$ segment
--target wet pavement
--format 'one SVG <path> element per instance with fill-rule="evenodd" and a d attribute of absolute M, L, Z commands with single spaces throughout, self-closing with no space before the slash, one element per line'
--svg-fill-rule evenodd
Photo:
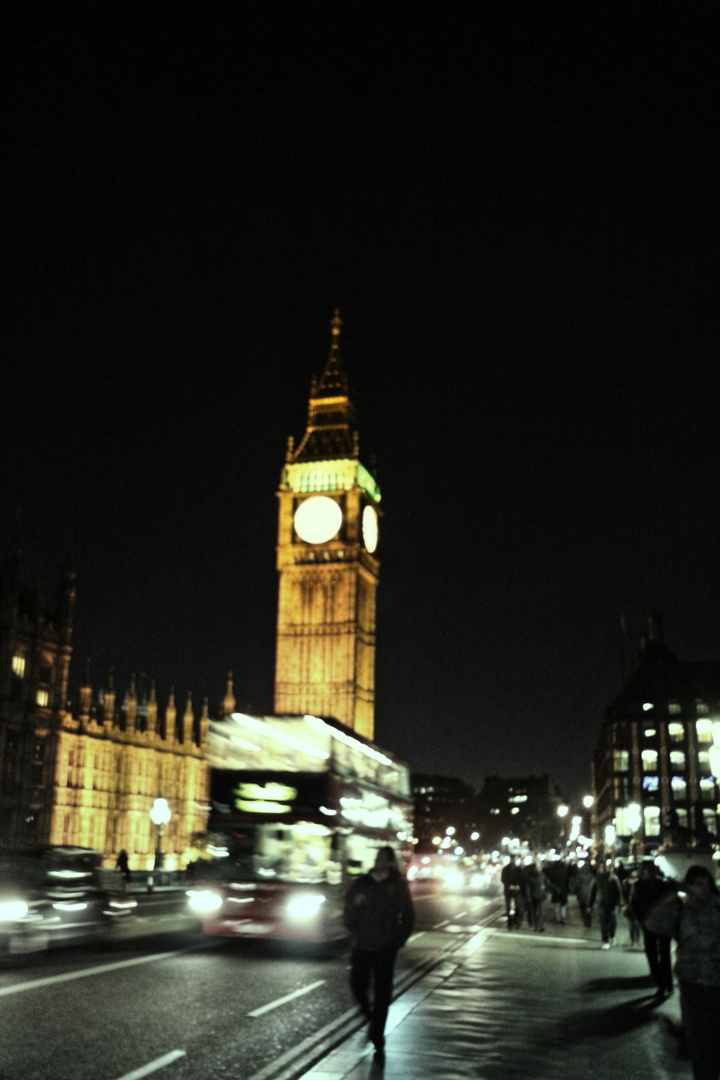
<path fill-rule="evenodd" d="M 602 951 L 599 932 L 583 926 L 576 906 L 571 905 L 566 926 L 548 924 L 544 934 L 525 928 L 507 931 L 504 918 L 476 934 L 398 998 L 391 1007 L 386 1033 L 386 1061 L 378 1065 L 363 1027 L 303 1074 L 302 1080 L 460 1080 L 603 1080 L 620 1076 L 625 1080 L 690 1080 L 690 1063 L 682 1056 L 678 1036 L 680 1019 L 678 993 L 658 1003 L 642 947 L 630 948 L 627 921 L 621 918 L 616 947 Z"/>

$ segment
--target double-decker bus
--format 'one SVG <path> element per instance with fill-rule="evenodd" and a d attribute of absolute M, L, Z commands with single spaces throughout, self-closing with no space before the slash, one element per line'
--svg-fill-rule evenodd
<path fill-rule="evenodd" d="M 209 832 L 203 847 L 214 856 L 190 867 L 195 879 L 189 893 L 190 908 L 201 916 L 205 933 L 241 937 L 330 942 L 346 936 L 342 920 L 344 895 L 351 877 L 372 867 L 378 847 L 390 844 L 403 864 L 410 857 L 413 828 L 409 768 L 394 755 L 343 727 L 338 721 L 311 716 L 255 716 L 239 713 L 210 724 L 208 757 L 212 768 Z"/>

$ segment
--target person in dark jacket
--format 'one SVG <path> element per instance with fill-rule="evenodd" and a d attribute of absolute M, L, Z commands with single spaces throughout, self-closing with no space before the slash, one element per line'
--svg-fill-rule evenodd
<path fill-rule="evenodd" d="M 644 862 L 640 868 L 638 879 L 633 887 L 630 898 L 630 905 L 632 912 L 642 929 L 644 948 L 652 977 L 656 984 L 659 996 L 673 993 L 673 982 L 671 960 L 671 938 L 656 934 L 646 928 L 644 923 L 652 907 L 670 891 L 674 891 L 672 885 L 663 878 L 658 867 L 652 862 Z"/>
<path fill-rule="evenodd" d="M 506 908 L 507 922 L 508 929 L 522 926 L 525 909 L 525 883 L 523 869 L 521 860 L 519 856 L 510 860 L 503 868 L 501 872 L 501 881 L 503 888 Z"/>
<path fill-rule="evenodd" d="M 602 939 L 601 948 L 608 949 L 615 944 L 615 937 L 617 929 L 617 910 L 622 901 L 622 889 L 619 879 L 604 860 L 598 863 L 596 875 L 592 882 L 590 890 L 588 908 L 591 913 L 596 901 L 598 906 L 600 927 Z"/>
<path fill-rule="evenodd" d="M 692 1064 L 694 1080 L 717 1080 L 720 1076 L 720 1027 L 717 1022 L 720 1011 L 720 896 L 712 874 L 704 865 L 693 865 L 688 870 L 684 881 L 685 901 L 678 913 L 677 934 L 678 942 L 675 972 L 679 981 L 682 1016 L 687 1046 Z"/>
<path fill-rule="evenodd" d="M 635 911 L 632 906 L 631 901 L 634 889 L 639 879 L 639 872 L 633 869 L 630 874 L 621 881 L 621 885 L 625 902 L 622 910 L 628 920 L 630 939 L 630 947 L 634 949 L 637 944 L 638 946 L 641 939 L 642 927 Z"/>
<path fill-rule="evenodd" d="M 565 925 L 567 916 L 567 907 L 569 892 L 570 875 L 568 863 L 564 856 L 546 864 L 544 871 L 551 888 L 552 898 L 555 905 L 555 922 L 560 925 Z"/>
<path fill-rule="evenodd" d="M 130 883 L 131 877 L 128 856 L 126 849 L 122 849 L 119 853 L 116 860 L 116 867 L 122 874 L 126 882 Z"/>
<path fill-rule="evenodd" d="M 549 891 L 549 885 L 544 873 L 542 862 L 538 856 L 532 862 L 524 868 L 528 905 L 528 909 L 532 917 L 531 924 L 535 931 L 541 932 L 545 931 L 544 918 L 544 908 L 546 897 Z"/>
<path fill-rule="evenodd" d="M 591 915 L 588 906 L 589 896 L 590 890 L 594 876 L 593 870 L 588 860 L 583 860 L 578 866 L 575 878 L 575 889 L 579 908 L 584 926 L 589 928 L 591 924 Z"/>
<path fill-rule="evenodd" d="M 414 924 L 414 909 L 408 885 L 398 868 L 394 850 L 385 845 L 378 850 L 373 869 L 353 882 L 347 892 L 344 911 L 344 925 L 355 936 L 351 959 L 351 989 L 361 1008 L 370 1021 L 369 1036 L 375 1048 L 375 1056 L 380 1062 L 384 1061 L 384 1031 L 392 995 L 394 967 L 398 949 L 404 945 L 412 932 Z M 370 1007 L 369 992 L 371 980 L 373 984 L 373 1008 Z"/>

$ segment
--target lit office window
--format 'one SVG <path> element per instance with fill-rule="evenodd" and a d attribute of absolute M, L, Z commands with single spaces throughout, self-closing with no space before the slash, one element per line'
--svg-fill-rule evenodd
<path fill-rule="evenodd" d="M 710 757 L 708 751 L 700 751 L 697 756 L 698 760 L 699 771 L 705 775 L 711 775 Z"/>
<path fill-rule="evenodd" d="M 44 689 L 38 689 L 36 695 L 36 702 L 38 706 L 43 707 L 47 707 L 49 700 L 49 692 Z"/>
<path fill-rule="evenodd" d="M 26 660 L 25 656 L 20 653 L 15 653 L 12 659 L 12 672 L 19 678 L 23 678 L 25 673 Z"/>
<path fill-rule="evenodd" d="M 642 755 L 643 769 L 647 772 L 653 772 L 657 771 L 658 763 L 658 754 L 656 750 L 643 750 Z"/>
<path fill-rule="evenodd" d="M 714 810 L 705 809 L 703 812 L 703 821 L 709 833 L 717 836 L 717 817 Z"/>
<path fill-rule="evenodd" d="M 699 782 L 700 791 L 702 800 L 708 802 L 715 802 L 715 781 L 711 778 L 702 778 Z"/>
<path fill-rule="evenodd" d="M 656 775 L 647 775 L 643 777 L 643 782 L 642 786 L 644 791 L 656 791 L 659 787 L 659 777 Z"/>
<path fill-rule="evenodd" d="M 657 733 L 655 728 L 649 728 L 644 730 L 644 735 L 646 738 L 650 738 L 654 737 Z"/>
<path fill-rule="evenodd" d="M 660 807 L 646 807 L 644 811 L 645 836 L 660 836 Z"/>
<path fill-rule="evenodd" d="M 684 738 L 684 726 L 680 723 L 672 722 L 668 724 L 668 735 L 671 742 L 676 743 L 682 742 Z"/>
<path fill-rule="evenodd" d="M 709 720 L 698 720 L 696 723 L 696 727 L 698 742 L 703 743 L 708 743 L 712 742 L 712 722 Z"/>
<path fill-rule="evenodd" d="M 629 751 L 625 750 L 614 750 L 614 770 L 617 772 L 626 772 L 629 768 Z"/>
<path fill-rule="evenodd" d="M 684 770 L 685 766 L 685 754 L 681 751 L 671 751 L 669 756 L 672 767 L 678 771 Z"/>
<path fill-rule="evenodd" d="M 668 713 L 671 715 L 679 715 L 681 712 L 681 707 L 679 703 L 675 702 L 668 702 Z"/>
<path fill-rule="evenodd" d="M 671 785 L 673 793 L 673 797 L 677 800 L 683 800 L 686 798 L 687 790 L 687 785 L 684 777 L 677 776 L 673 776 L 671 780 Z"/>
<path fill-rule="evenodd" d="M 617 807 L 614 823 L 617 837 L 628 837 L 632 835 L 637 825 L 637 820 L 628 807 Z"/>
<path fill-rule="evenodd" d="M 709 707 L 706 703 L 699 699 L 696 699 L 696 711 L 699 716 L 704 716 L 709 714 Z"/>

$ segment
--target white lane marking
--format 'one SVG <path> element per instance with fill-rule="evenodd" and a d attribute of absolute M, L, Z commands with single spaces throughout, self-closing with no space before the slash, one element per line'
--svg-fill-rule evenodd
<path fill-rule="evenodd" d="M 434 924 L 433 929 L 438 929 L 448 925 L 449 924 L 451 920 L 447 919 L 435 925 Z"/>
<path fill-rule="evenodd" d="M 0 988 L 0 997 L 53 985 L 137 965 L 161 960 L 179 955 L 186 950 L 173 951 L 116 962 L 95 967 L 47 977 L 24 983 L 16 984 Z"/>
<path fill-rule="evenodd" d="M 187 1055 L 185 1050 L 176 1050 L 168 1053 L 141 1067 L 129 1073 L 123 1075 L 119 1080 L 139 1080 Z"/>
<path fill-rule="evenodd" d="M 295 1063 L 301 1060 L 302 1056 L 335 1033 L 340 1028 L 349 1022 L 356 1023 L 360 1011 L 355 1005 L 341 1016 L 330 1022 L 322 1028 L 285 1052 L 276 1059 L 251 1076 L 248 1080 L 267 1080 L 278 1075 L 281 1069 L 289 1063 Z M 293 1069 L 293 1075 L 298 1075 L 297 1069 Z"/>
<path fill-rule="evenodd" d="M 295 991 L 248 1013 L 247 1016 L 252 1017 L 258 1017 L 288 1002 L 306 994 L 325 983 L 325 980 L 319 980 L 305 987 Z"/>

